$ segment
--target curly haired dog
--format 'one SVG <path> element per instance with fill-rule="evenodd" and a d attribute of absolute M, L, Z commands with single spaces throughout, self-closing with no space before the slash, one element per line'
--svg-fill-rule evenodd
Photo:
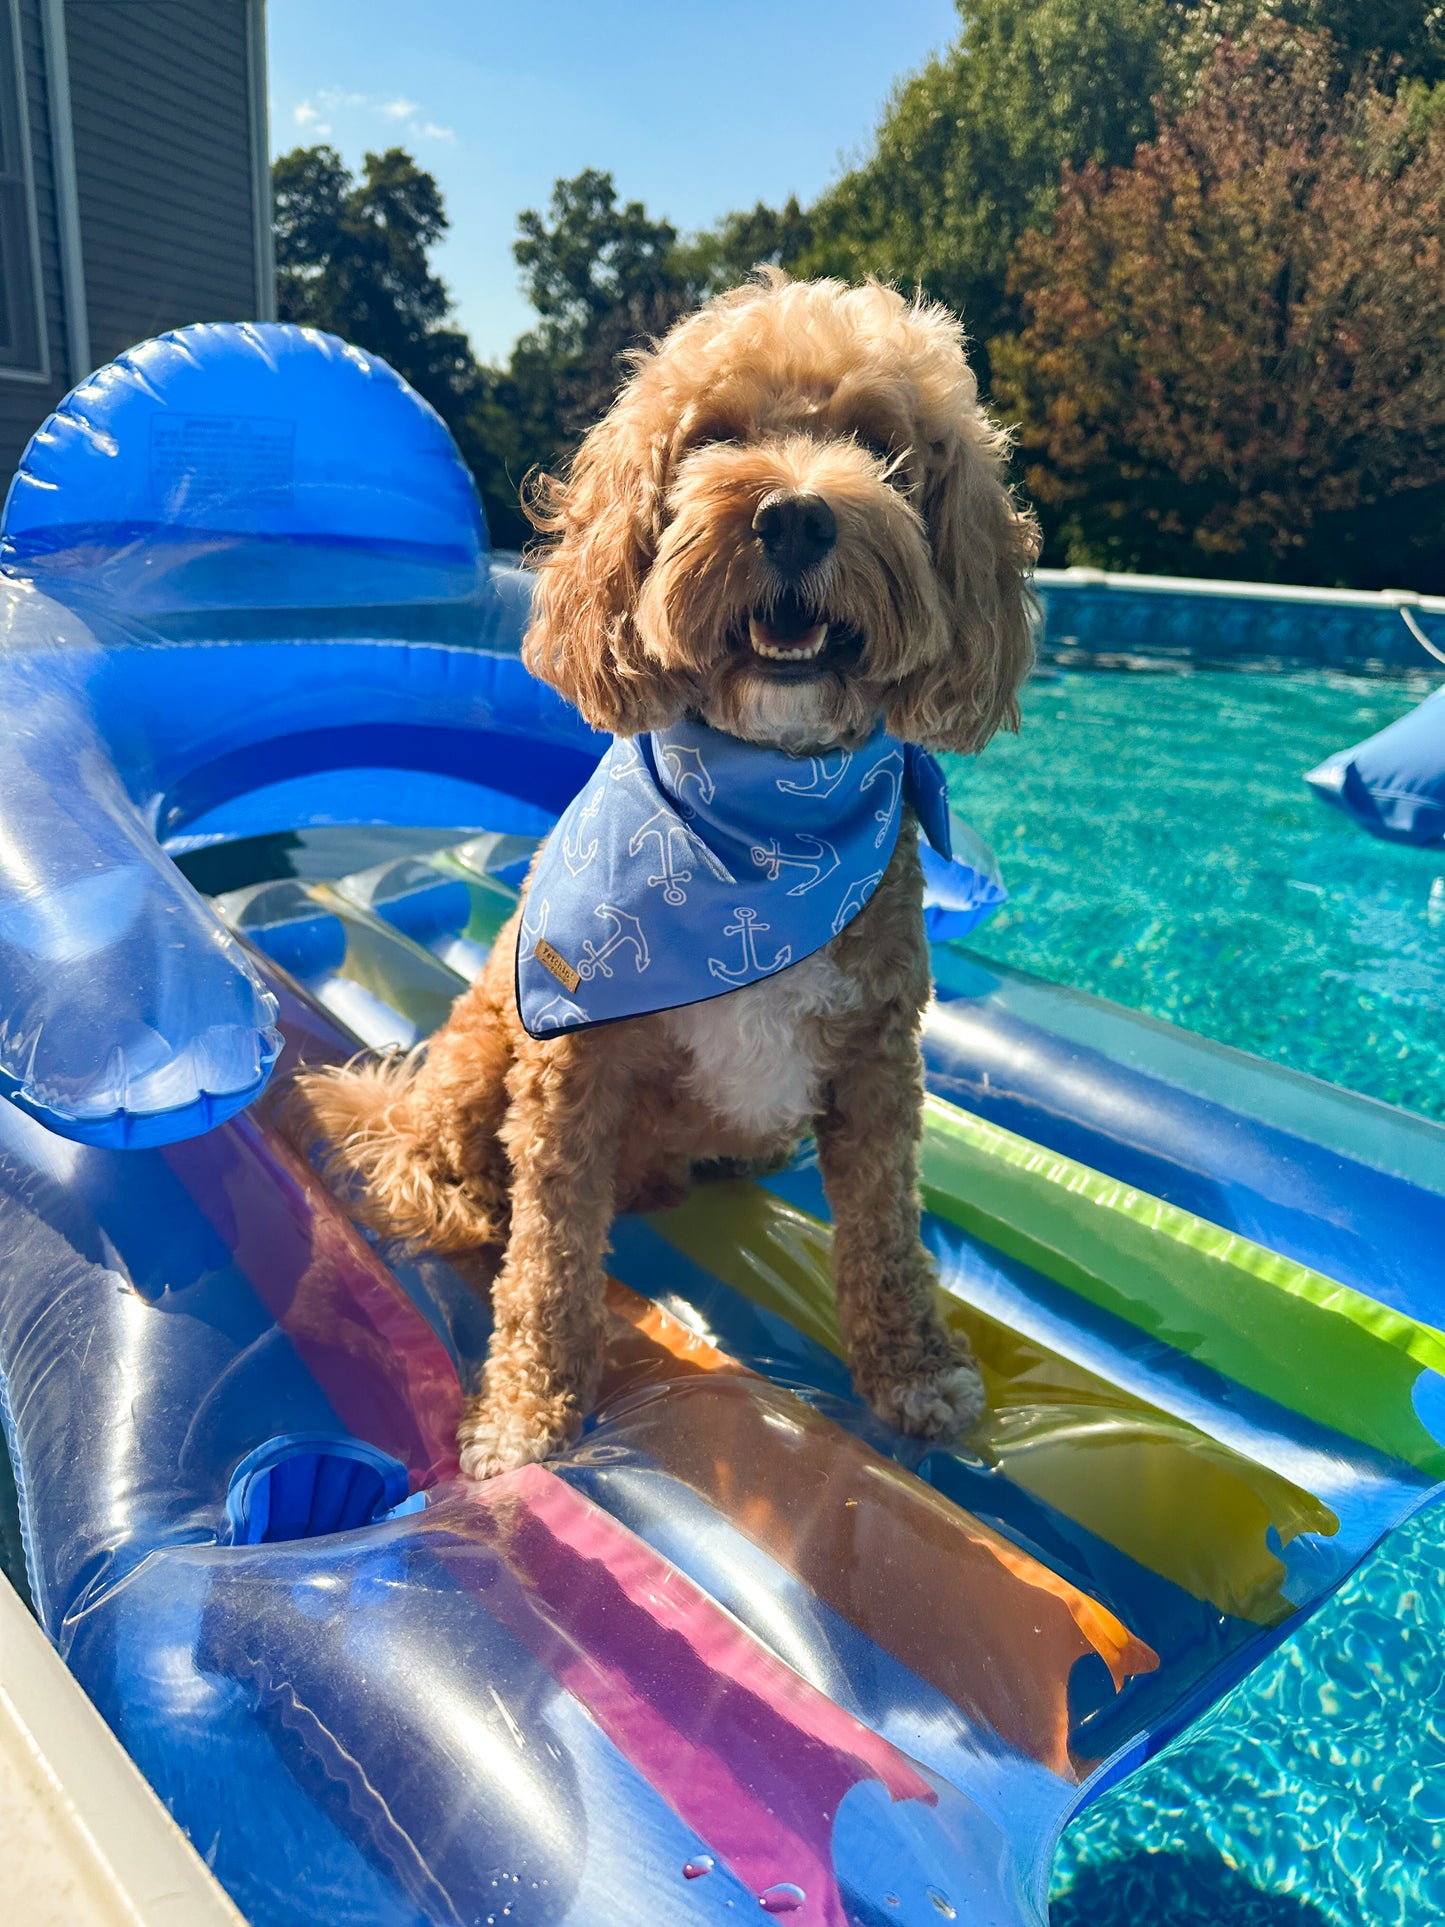
<path fill-rule="evenodd" d="M 981 408 L 958 326 L 943 310 L 877 285 L 792 282 L 775 271 L 717 298 L 640 356 L 609 414 L 589 432 L 564 480 L 543 479 L 535 522 L 556 539 L 542 556 L 525 660 L 600 729 L 626 738 L 694 716 L 731 736 L 800 754 L 858 745 L 883 721 L 894 738 L 932 748 L 977 751 L 1000 725 L 1017 726 L 1016 692 L 1031 660 L 1027 583 L 1036 531 L 1000 479 L 1006 439 Z M 924 1086 L 917 1038 L 930 987 L 915 820 L 906 809 L 890 865 L 867 905 L 830 943 L 775 976 L 703 1002 L 539 1039 L 521 1028 L 514 984 L 520 910 L 424 1055 L 305 1074 L 298 1087 L 306 1135 L 326 1140 L 330 1171 L 359 1188 L 358 1214 L 380 1232 L 446 1252 L 505 1245 L 494 1289 L 495 1328 L 481 1386 L 461 1425 L 462 1468 L 475 1479 L 547 1457 L 576 1435 L 592 1396 L 602 1355 L 604 1260 L 614 1213 L 680 1202 L 696 1167 L 753 1168 L 782 1161 L 811 1128 L 833 1214 L 835 1285 L 854 1382 L 881 1416 L 915 1436 L 953 1436 L 983 1409 L 977 1365 L 936 1314 L 932 1265 L 920 1238 L 917 1163 Z"/>

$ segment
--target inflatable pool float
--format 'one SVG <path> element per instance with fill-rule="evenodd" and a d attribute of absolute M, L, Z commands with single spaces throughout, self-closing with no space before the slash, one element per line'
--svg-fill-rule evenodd
<path fill-rule="evenodd" d="M 486 1274 L 368 1243 L 273 1128 L 267 1088 L 277 1068 L 425 1037 L 506 919 L 527 854 L 589 772 L 602 745 L 519 665 L 527 581 L 492 561 L 471 485 L 441 424 L 383 365 L 322 335 L 286 327 L 198 327 L 140 347 L 78 389 L 33 441 L 7 501 L 0 599 L 0 1404 L 17 1479 L 34 1610 L 78 1679 L 254 1927 L 720 1922 L 763 1912 L 809 1927 L 1042 1927 L 1052 1846 L 1069 1817 L 1211 1707 L 1445 1481 L 1445 1132 L 965 955 L 939 921 L 923 1185 L 945 1316 L 971 1337 L 990 1386 L 990 1417 L 966 1445 L 927 1448 L 887 1431 L 851 1393 L 828 1287 L 828 1211 L 810 1158 L 765 1182 L 704 1185 L 681 1210 L 618 1224 L 610 1263 L 611 1342 L 598 1414 L 565 1458 L 473 1489 L 456 1479 L 453 1423 L 487 1340 Z M 238 840 L 362 824 L 416 827 L 418 853 L 199 896 L 172 862 Z"/>
<path fill-rule="evenodd" d="M 1306 774 L 1306 780 L 1322 800 L 1338 806 L 1374 835 L 1385 839 L 1423 845 L 1445 845 L 1445 688 L 1443 684 L 1418 706 L 1364 742 L 1332 756 Z"/>

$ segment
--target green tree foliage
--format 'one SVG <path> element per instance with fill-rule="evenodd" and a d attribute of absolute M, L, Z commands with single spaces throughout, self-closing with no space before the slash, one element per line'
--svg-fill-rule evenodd
<path fill-rule="evenodd" d="M 1445 0 L 958 0 L 961 30 L 956 42 L 896 88 L 869 152 L 807 211 L 805 232 L 791 254 L 803 271 L 857 279 L 869 272 L 907 287 L 918 285 L 963 316 L 986 380 L 989 339 L 1018 321 L 1006 270 L 1019 236 L 1050 223 L 1063 167 L 1127 165 L 1139 143 L 1154 137 L 1158 105 L 1181 106 L 1209 67 L 1216 44 L 1271 18 L 1332 36 L 1348 70 L 1378 65 L 1387 87 L 1399 77 L 1429 84 L 1445 76 Z"/>
<path fill-rule="evenodd" d="M 446 286 L 429 270 L 428 253 L 448 227 L 441 194 L 435 179 L 400 148 L 365 155 L 362 177 L 355 180 L 334 150 L 324 145 L 294 150 L 273 163 L 279 318 L 331 331 L 384 358 L 418 390 L 454 428 L 460 426 L 475 398 L 479 372 L 465 335 L 449 326 L 450 300 Z"/>
<path fill-rule="evenodd" d="M 1051 214 L 1063 165 L 1123 164 L 1154 128 L 1153 98 L 1165 81 L 1171 0 L 960 0 L 962 31 L 956 43 L 895 90 L 867 159 L 844 175 L 810 211 L 813 238 L 799 253 L 803 270 L 859 278 L 869 272 L 907 287 L 917 285 L 961 314 L 976 344 L 983 344 L 1014 318 L 1005 274 L 1012 247 L 1025 228 L 1046 224 Z"/>
<path fill-rule="evenodd" d="M 1043 506 L 1056 558 L 1130 569 L 1445 590 L 1445 118 L 1418 122 L 1409 99 L 1359 75 L 1342 85 L 1336 48 L 1326 39 L 1275 21 L 1218 44 L 1194 98 L 1125 169 L 1066 170 L 1053 230 L 1026 235 L 1016 251 L 1013 286 L 1026 320 L 1020 333 L 993 345 L 997 395 L 1017 420 L 1027 487 Z"/>
<path fill-rule="evenodd" d="M 627 356 L 713 292 L 740 281 L 754 265 L 791 257 L 808 230 L 796 199 L 777 211 L 764 206 L 728 216 L 714 229 L 685 241 L 667 220 L 654 220 L 639 201 L 620 203 L 611 174 L 588 169 L 573 179 L 557 181 L 546 213 L 528 209 L 519 216 L 514 254 L 538 322 L 516 345 L 506 369 L 486 371 L 483 395 L 468 422 L 475 442 L 489 452 L 477 470 L 496 540 L 520 546 L 529 532 L 518 503 L 519 485 L 532 468 L 556 466 L 607 406 L 626 371 Z"/>
<path fill-rule="evenodd" d="M 1182 7 L 1174 57 L 1175 77 L 1187 94 L 1210 67 L 1214 46 L 1223 38 L 1236 39 L 1270 22 L 1280 22 L 1328 37 L 1346 74 L 1372 72 L 1382 88 L 1392 92 L 1400 81 L 1431 86 L 1445 78 L 1445 0 L 1195 0 Z"/>

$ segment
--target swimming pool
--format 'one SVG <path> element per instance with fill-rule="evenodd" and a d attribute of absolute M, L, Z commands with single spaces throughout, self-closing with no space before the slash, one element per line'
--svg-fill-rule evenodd
<path fill-rule="evenodd" d="M 1417 703 L 1438 678 L 1420 674 L 1385 681 L 1327 671 L 1252 673 L 1171 668 L 1157 673 L 1047 670 L 1025 690 L 1022 735 L 997 739 L 980 760 L 951 759 L 954 805 L 994 845 L 1013 899 L 969 940 L 978 953 L 1099 995 L 1384 1101 L 1445 1118 L 1438 1012 L 1445 1001 L 1445 853 L 1375 841 L 1312 797 L 1301 775 L 1331 750 L 1373 733 Z"/>
<path fill-rule="evenodd" d="M 956 806 L 996 847 L 1013 900 L 969 940 L 975 952 L 1092 992 L 1386 1101 L 1445 1117 L 1438 1012 L 1445 999 L 1445 860 L 1439 852 L 1377 842 L 1312 799 L 1300 777 L 1328 749 L 1369 736 L 1422 698 L 1432 677 L 1382 681 L 1327 671 L 1261 672 L 1044 672 L 1025 692 L 1023 734 L 951 769 Z M 1445 1517 L 1435 1510 L 1397 1531 L 1328 1605 L 1166 1754 L 1087 1810 L 1065 1834 L 1055 1864 L 1052 1919 L 1058 1927 L 1428 1927 L 1445 1918 L 1445 1605 Z M 1401 1685 L 1427 1711 L 1416 1727 L 1400 1717 Z"/>
<path fill-rule="evenodd" d="M 1445 1916 L 1445 1516 L 1438 1506 L 1398 1530 L 1292 1638 L 1173 1747 L 1090 1808 L 1065 1832 L 1055 1863 L 1050 1927 L 1306 1927 L 1437 1927 Z"/>

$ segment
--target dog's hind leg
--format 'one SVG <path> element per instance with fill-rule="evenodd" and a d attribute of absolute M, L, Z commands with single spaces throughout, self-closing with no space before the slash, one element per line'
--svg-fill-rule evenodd
<path fill-rule="evenodd" d="M 855 1385 L 879 1416 L 910 1435 L 942 1438 L 955 1436 L 982 1413 L 983 1384 L 967 1341 L 947 1333 L 937 1308 L 935 1268 L 921 1238 L 917 1152 L 922 1130 L 924 1087 L 915 1020 L 905 1007 L 894 1007 L 857 1026 L 838 1056 L 827 1109 L 816 1125 L 820 1164 L 834 1220 L 833 1264 L 839 1311 Z"/>
<path fill-rule="evenodd" d="M 479 1395 L 466 1408 L 459 1432 L 462 1470 L 476 1480 L 547 1458 L 578 1432 L 595 1390 L 603 1351 L 604 1258 L 615 1206 L 618 1151 L 632 1079 L 613 1030 L 522 1041 L 508 1083 L 511 1102 L 501 1134 L 513 1169 L 511 1233 L 503 1265 L 493 1287 L 494 1330 Z"/>

